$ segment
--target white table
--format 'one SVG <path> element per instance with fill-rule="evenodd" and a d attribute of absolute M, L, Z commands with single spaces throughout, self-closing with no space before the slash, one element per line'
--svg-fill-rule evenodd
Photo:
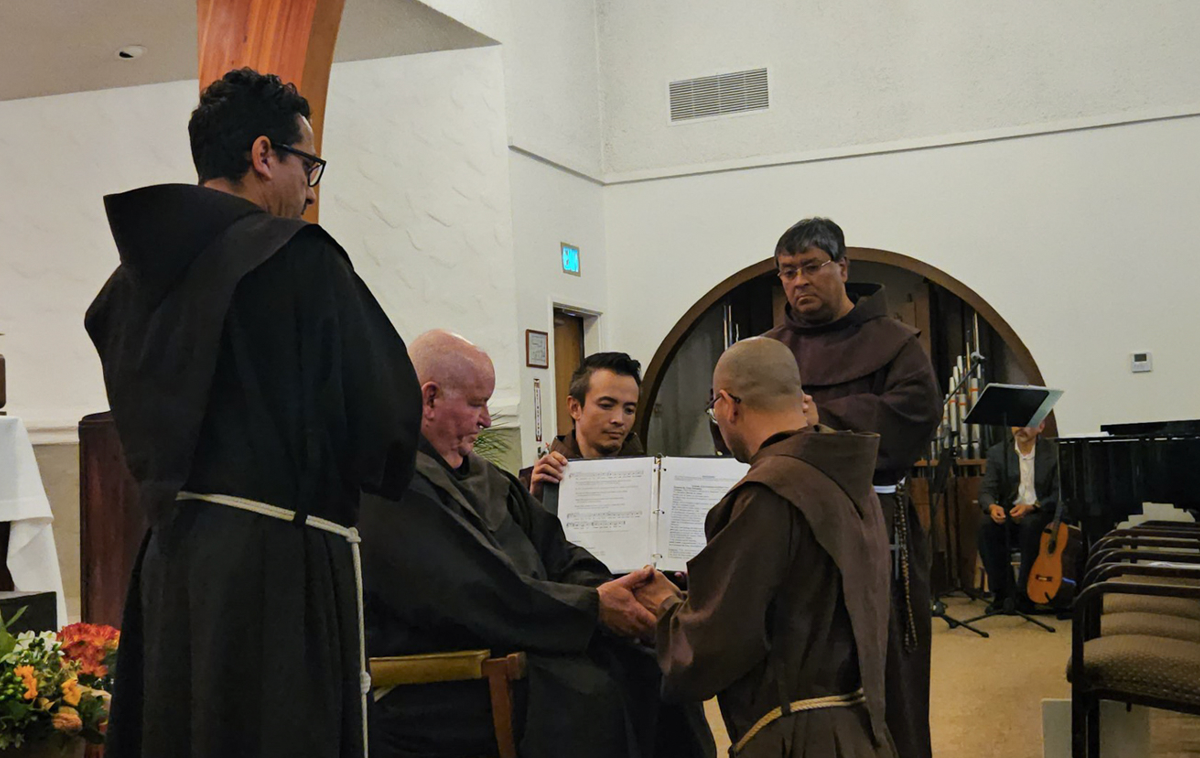
<path fill-rule="evenodd" d="M 61 573 L 52 528 L 53 516 L 27 432 L 20 418 L 0 415 L 0 521 L 11 522 L 6 566 L 12 576 L 15 589 L 19 591 L 54 591 L 57 595 L 58 618 L 60 626 L 68 623 Z"/>

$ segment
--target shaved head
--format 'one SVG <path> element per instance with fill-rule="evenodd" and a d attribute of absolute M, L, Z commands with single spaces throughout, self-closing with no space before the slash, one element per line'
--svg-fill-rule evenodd
<path fill-rule="evenodd" d="M 434 330 L 417 337 L 409 346 L 409 355 L 418 376 L 422 394 L 422 433 L 449 465 L 457 468 L 471 452 L 481 430 L 492 426 L 487 404 L 495 388 L 495 372 L 491 360 L 485 352 L 461 336 L 442 330 Z"/>
<path fill-rule="evenodd" d="M 756 337 L 737 342 L 722 354 L 715 369 L 713 378 L 714 390 L 723 390 L 739 398 L 747 409 L 758 411 L 784 411 L 802 407 L 803 397 L 800 375 L 794 354 L 781 342 L 768 338 Z"/>
<path fill-rule="evenodd" d="M 482 377 L 490 375 L 494 377 L 494 369 L 488 354 L 460 335 L 439 329 L 429 331 L 416 338 L 407 348 L 420 384 L 433 382 L 447 390 L 460 389 L 475 382 Z"/>

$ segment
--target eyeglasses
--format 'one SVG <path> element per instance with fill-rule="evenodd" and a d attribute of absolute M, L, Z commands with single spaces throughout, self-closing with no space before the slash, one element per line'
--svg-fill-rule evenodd
<path fill-rule="evenodd" d="M 705 408 L 705 412 L 712 423 L 717 423 L 714 407 L 716 402 L 720 399 L 722 392 L 730 398 L 735 403 L 740 403 L 742 402 L 741 398 L 734 396 L 726 391 L 721 390 L 712 398 Z"/>
<path fill-rule="evenodd" d="M 777 274 L 781 280 L 787 281 L 791 281 L 795 279 L 799 273 L 803 273 L 806 279 L 811 279 L 819 273 L 823 267 L 835 262 L 832 258 L 821 263 L 808 263 L 796 268 L 794 267 L 782 268 L 777 271 Z"/>
<path fill-rule="evenodd" d="M 292 147 L 283 145 L 275 145 L 274 149 L 295 155 L 305 160 L 308 164 L 306 169 L 308 174 L 308 187 L 316 187 L 322 178 L 327 161 L 319 157 Z"/>

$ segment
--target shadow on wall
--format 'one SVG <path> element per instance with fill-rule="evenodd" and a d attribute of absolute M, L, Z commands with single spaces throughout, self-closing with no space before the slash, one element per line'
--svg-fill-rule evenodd
<path fill-rule="evenodd" d="M 35 445 L 34 451 L 40 473 L 54 517 L 53 530 L 64 590 L 69 621 L 79 621 L 81 606 L 79 464 L 79 445 L 75 443 Z"/>

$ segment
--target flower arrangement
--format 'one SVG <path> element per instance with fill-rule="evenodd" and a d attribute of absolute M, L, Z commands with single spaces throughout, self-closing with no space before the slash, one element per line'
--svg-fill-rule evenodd
<path fill-rule="evenodd" d="M 119 631 L 104 625 L 73 624 L 56 633 L 24 632 L 13 637 L 7 627 L 21 615 L 19 611 L 11 620 L 0 619 L 0 750 L 34 744 L 55 742 L 62 745 L 76 739 L 102 744 L 107 724 L 113 674 L 119 642 Z"/>

